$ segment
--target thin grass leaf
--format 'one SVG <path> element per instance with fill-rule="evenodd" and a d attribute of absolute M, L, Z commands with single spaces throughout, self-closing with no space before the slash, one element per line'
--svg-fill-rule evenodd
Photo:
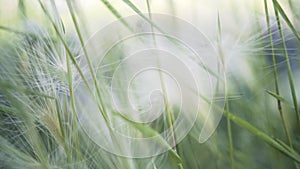
<path fill-rule="evenodd" d="M 0 104 L 0 113 L 5 114 L 11 114 L 15 113 L 16 110 L 14 108 L 4 105 Z"/>
<path fill-rule="evenodd" d="M 52 25 L 54 28 L 59 38 L 63 44 L 72 62 L 75 66 L 81 77 L 83 81 L 89 90 L 90 92 L 91 90 L 90 86 L 83 73 L 75 58 L 75 57 L 72 53 L 70 48 L 69 47 L 67 43 L 63 37 L 63 36 L 60 32 L 58 27 L 51 17 L 51 16 L 48 11 L 44 5 L 41 1 L 42 0 L 39 0 L 39 3 L 43 11 L 48 18 L 52 24 Z"/>
<path fill-rule="evenodd" d="M 126 4 L 135 12 L 150 24 L 160 32 L 164 34 L 165 34 L 163 30 L 156 25 L 156 24 L 151 21 L 151 19 L 147 18 L 133 3 L 129 0 L 124 0 L 122 1 Z"/>
<path fill-rule="evenodd" d="M 233 169 L 234 169 L 234 150 L 233 146 L 232 135 L 231 122 L 229 117 L 227 117 L 227 132 L 228 140 L 229 144 L 228 145 L 230 161 L 230 168 Z M 226 65 L 224 60 L 225 60 L 223 52 L 221 45 L 222 36 L 221 21 L 219 13 L 218 14 L 218 48 L 219 56 L 221 59 L 224 69 L 225 73 L 226 71 Z M 226 111 L 229 111 L 229 106 L 228 91 L 228 87 L 227 78 L 226 76 L 224 81 L 225 89 L 225 105 Z"/>
<path fill-rule="evenodd" d="M 281 6 L 278 2 L 277 0 L 273 0 L 273 4 L 276 9 L 281 15 L 292 31 L 300 43 L 300 36 L 296 29 L 293 25 L 290 20 L 287 16 L 285 12 Z"/>
<path fill-rule="evenodd" d="M 20 35 L 24 36 L 28 36 L 39 37 L 35 34 L 26 32 L 19 31 L 5 26 L 0 26 L 0 30 L 6 31 L 9 32 Z"/>
<path fill-rule="evenodd" d="M 225 115 L 231 119 L 234 122 L 240 126 L 246 129 L 250 132 L 256 136 L 260 139 L 276 149 L 280 151 L 297 162 L 300 163 L 300 156 L 297 152 L 293 150 L 287 145 L 281 141 L 281 145 L 278 141 L 280 139 L 276 139 L 269 136 L 252 125 L 246 121 L 236 116 L 230 112 L 229 111 L 225 111 L 224 114 Z"/>
<path fill-rule="evenodd" d="M 300 163 L 300 156 L 296 151 L 292 150 L 289 146 L 282 142 L 282 144 L 279 144 L 278 141 L 280 139 L 274 138 L 273 138 L 262 131 L 258 129 L 251 124 L 235 115 L 229 111 L 225 110 L 224 110 L 224 114 L 225 116 L 230 118 L 233 122 L 245 129 L 247 130 L 258 138 L 260 139 L 274 148 L 299 163 Z M 198 94 L 200 98 L 201 98 L 208 103 L 211 103 L 210 100 L 203 96 L 199 94 Z M 217 109 L 222 110 L 223 110 L 222 108 L 217 105 L 214 105 Z M 289 147 L 288 149 L 285 147 Z"/>
<path fill-rule="evenodd" d="M 130 25 L 127 25 L 129 24 L 125 21 L 124 20 L 121 14 L 111 5 L 109 1 L 105 0 L 101 0 L 101 1 L 107 8 L 108 9 L 109 9 L 112 14 L 118 19 L 120 19 L 118 20 L 122 22 L 122 24 L 123 24 L 130 30 L 131 30 Z"/>
<path fill-rule="evenodd" d="M 77 69 L 81 76 L 81 77 L 85 83 L 89 90 L 89 86 L 87 81 L 75 58 L 66 42 L 61 34 L 59 27 L 56 24 L 51 17 L 48 11 L 41 1 L 42 0 L 39 0 L 39 3 L 44 12 L 49 19 L 53 26 L 56 32 L 63 44 L 67 52 L 66 58 L 67 64 L 67 72 L 69 88 L 71 103 L 72 110 L 73 116 L 73 123 L 74 129 L 72 135 L 73 133 L 74 139 L 74 144 L 76 148 L 75 150 L 76 152 L 76 160 L 80 161 L 81 160 L 82 160 L 79 144 L 78 128 L 76 116 L 76 110 L 74 94 L 72 76 L 71 67 L 69 59 L 71 59 L 73 63 Z"/>
<path fill-rule="evenodd" d="M 266 90 L 266 92 L 277 99 L 277 106 L 282 122 L 284 131 L 290 147 L 293 148 L 293 144 L 287 126 L 286 121 L 284 117 L 282 108 L 281 103 L 282 102 L 288 105 L 290 104 L 284 99 L 280 96 L 278 78 L 277 68 L 275 54 L 274 49 L 273 38 L 271 32 L 270 21 L 268 9 L 268 4 L 266 0 L 264 0 L 264 2 L 266 18 L 268 32 L 270 43 L 272 58 L 273 70 L 275 82 L 275 89 L 276 93 L 274 93 L 268 90 Z M 296 168 L 298 168 L 297 164 L 295 164 Z"/>
<path fill-rule="evenodd" d="M 279 30 L 281 42 L 283 47 L 286 64 L 288 73 L 288 77 L 290 86 L 290 90 L 291 92 L 294 105 L 295 112 L 297 116 L 298 122 L 299 127 L 300 125 L 300 113 L 298 109 L 298 103 L 297 99 L 296 90 L 294 84 L 293 76 L 292 72 L 289 58 L 289 54 L 288 54 L 286 45 L 282 29 L 280 19 L 278 14 L 278 10 L 280 12 L 281 9 L 279 5 L 276 0 L 273 0 L 275 14 L 277 22 L 277 25 Z"/>
<path fill-rule="evenodd" d="M 77 20 L 70 0 L 67 0 L 67 4 L 70 12 L 71 14 L 72 20 L 74 24 L 76 31 L 77 34 L 79 38 L 80 43 L 84 53 L 85 58 L 86 58 L 89 69 L 93 80 L 94 85 L 96 89 L 97 94 L 100 102 L 100 110 L 107 124 L 109 121 L 107 113 L 103 100 L 102 95 L 100 91 L 98 82 L 96 78 L 95 72 L 92 65 L 87 51 L 84 43 L 83 38 L 81 34 Z"/>
<path fill-rule="evenodd" d="M 266 89 L 265 91 L 272 96 L 277 100 L 278 100 L 287 105 L 290 107 L 294 108 L 293 105 L 290 104 L 286 99 L 279 95 L 271 91 Z"/>
<path fill-rule="evenodd" d="M 176 161 L 178 163 L 182 163 L 182 159 L 181 158 L 164 139 L 160 137 L 155 137 L 159 135 L 159 133 L 155 130 L 153 129 L 149 126 L 142 123 L 138 123 L 131 120 L 127 118 L 120 113 L 114 112 L 114 116 L 115 115 L 119 117 L 135 128 L 139 130 L 145 137 L 145 138 L 152 137 L 159 138 L 155 140 L 163 146 L 170 150 L 168 151 L 171 155 Z"/>
<path fill-rule="evenodd" d="M 24 135 L 27 141 L 31 147 L 36 157 L 38 162 L 41 164 L 41 168 L 49 169 L 50 167 L 49 159 L 47 157 L 46 149 L 45 145 L 44 145 L 37 128 L 35 126 L 35 119 L 33 119 L 31 115 L 27 114 L 26 111 L 28 111 L 27 107 L 26 107 L 12 96 L 9 92 L 5 91 L 4 92 L 4 93 L 7 98 L 10 102 L 11 106 L 16 108 L 16 114 L 22 119 L 24 124 L 22 126 L 25 132 Z"/>
<path fill-rule="evenodd" d="M 23 16 L 21 17 L 27 17 L 27 12 L 25 4 L 25 1 L 23 0 L 19 0 L 18 3 L 18 8 L 20 9 L 21 13 Z"/>
<path fill-rule="evenodd" d="M 19 92 L 26 94 L 39 96 L 44 97 L 50 99 L 55 99 L 55 97 L 53 96 L 51 96 L 38 92 L 31 89 L 26 88 L 22 87 L 15 86 L 11 84 L 2 82 L 0 82 L 0 86 L 1 88 L 0 90 L 11 90 Z"/>
<path fill-rule="evenodd" d="M 35 160 L 35 159 L 19 150 L 12 144 L 4 138 L 1 135 L 0 137 L 0 149 L 1 153 L 5 153 L 7 155 L 11 156 L 15 156 L 19 159 L 24 161 L 28 163 L 33 163 L 31 164 L 39 165 L 38 161 Z"/>

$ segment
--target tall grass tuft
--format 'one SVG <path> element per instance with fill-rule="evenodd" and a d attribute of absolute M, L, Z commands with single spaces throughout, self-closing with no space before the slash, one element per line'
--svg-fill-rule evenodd
<path fill-rule="evenodd" d="M 121 1 L 95 0 L 88 1 L 92 4 L 91 10 L 78 6 L 79 0 L 58 1 L 54 0 L 20 0 L 10 6 L 18 10 L 14 17 L 1 21 L 7 14 L 0 12 L 0 162 L 0 168 L 41 168 L 45 169 L 60 168 L 93 168 L 97 169 L 108 168 L 143 169 L 177 168 L 181 169 L 204 168 L 299 168 L 300 158 L 300 150 L 299 73 L 300 39 L 299 30 L 296 1 L 288 0 L 289 9 L 286 2 L 276 0 L 253 1 L 253 3 L 232 1 L 226 6 L 220 2 L 220 6 L 203 1 L 188 0 L 186 4 L 178 1 L 147 1 L 125 0 Z M 212 52 L 219 60 L 217 64 L 218 68 L 204 66 L 194 61 L 188 66 L 204 69 L 225 86 L 223 96 L 216 95 L 213 101 L 205 95 L 192 90 L 191 98 L 198 97 L 204 105 L 211 104 L 212 108 L 199 107 L 193 128 L 179 143 L 170 143 L 161 134 L 164 129 L 171 129 L 171 141 L 176 141 L 176 119 L 179 115 L 181 105 L 172 103 L 176 93 L 170 93 L 170 87 L 163 71 L 159 71 L 158 78 L 140 81 L 129 88 L 126 83 L 127 75 L 131 68 L 125 67 L 117 82 L 117 89 L 111 88 L 113 72 L 125 58 L 127 49 L 110 47 L 121 33 L 117 31 L 105 36 L 104 45 L 96 48 L 109 56 L 103 59 L 88 52 L 90 36 L 95 35 L 93 23 L 96 16 L 103 20 L 101 28 L 108 24 L 104 20 L 111 17 L 118 21 L 130 32 L 134 32 L 137 26 L 123 19 L 124 16 L 136 15 L 148 24 L 153 48 L 160 46 L 159 37 L 164 37 L 168 43 L 178 47 L 177 41 L 155 23 L 152 17 L 156 12 L 167 13 L 170 8 L 171 14 L 187 20 L 203 33 L 210 43 Z M 137 109 L 143 113 L 145 105 L 139 106 L 150 98 L 144 95 L 148 86 L 156 79 L 162 92 L 164 108 L 161 115 L 157 120 L 147 123 L 139 123 L 128 118 L 124 114 L 132 112 L 120 112 L 111 102 L 111 95 L 117 96 L 121 104 L 127 105 L 132 103 L 127 97 L 129 89 L 136 101 Z M 116 132 L 145 138 L 155 136 L 155 143 L 168 151 L 150 156 L 133 158 L 137 145 L 123 141 L 116 133 L 102 140 L 111 140 L 115 146 L 108 150 L 104 147 L 110 143 L 98 144 L 92 137 L 101 137 L 104 132 Z M 205 124 L 203 112 L 207 113 L 214 109 L 223 114 L 218 126 L 210 138 L 205 143 L 199 143 L 200 126 Z M 96 118 L 87 120 L 82 125 L 82 115 L 90 113 L 96 112 L 97 117 L 101 117 L 101 124 L 95 123 Z M 239 10 L 240 16 L 228 10 L 238 6 L 249 10 L 250 16 Z M 100 126 L 93 136 L 86 130 L 85 125 Z M 150 152 L 151 147 L 146 146 L 138 148 L 140 152 Z M 224 100 L 225 107 L 220 106 L 218 100 Z M 86 20 L 82 20 L 80 11 L 84 13 Z M 190 41 L 197 41 L 200 37 L 192 37 Z M 0 11 L 5 9 L 0 1 Z M 106 44 L 113 51 L 107 52 Z M 181 27 L 173 27 L 180 33 Z M 159 58 L 156 65 L 162 66 Z M 129 156 L 117 154 L 115 150 Z M 170 48 L 176 52 L 182 49 Z M 145 42 L 141 37 L 137 42 Z M 223 78 L 215 70 L 222 72 Z M 33 7 L 40 11 L 32 12 Z M 187 4 L 195 5 L 191 9 Z M 139 48 L 138 43 L 133 48 Z M 198 8 L 200 2 L 203 6 Z"/>

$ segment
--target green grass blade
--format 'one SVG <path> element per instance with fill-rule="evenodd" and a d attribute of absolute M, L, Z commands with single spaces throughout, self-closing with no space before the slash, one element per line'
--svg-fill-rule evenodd
<path fill-rule="evenodd" d="M 225 110 L 224 111 L 224 115 L 229 118 L 235 123 L 243 128 L 247 130 L 258 138 L 263 141 L 277 150 L 281 152 L 295 161 L 299 163 L 300 163 L 300 156 L 297 152 L 287 145 L 281 141 L 282 144 L 281 144 L 277 141 L 280 139 L 273 138 L 257 128 L 248 122 L 240 118 L 229 111 Z M 205 97 L 200 94 L 198 94 L 200 98 L 201 98 L 208 103 L 211 103 L 211 101 Z M 219 105 L 214 105 L 217 109 L 222 110 L 224 109 L 218 106 Z M 285 148 L 288 147 L 290 148 Z"/>
<path fill-rule="evenodd" d="M 164 139 L 160 137 L 155 137 L 160 134 L 155 130 L 150 127 L 150 126 L 140 123 L 138 123 L 128 119 L 120 113 L 116 112 L 114 112 L 114 116 L 115 115 L 119 117 L 129 124 L 133 127 L 139 130 L 146 138 L 148 137 L 152 137 L 159 138 L 155 140 L 161 145 L 167 148 L 172 157 L 176 160 L 176 162 L 181 164 L 182 163 L 182 159 L 180 157 L 176 152 Z"/>
<path fill-rule="evenodd" d="M 234 150 L 233 146 L 232 135 L 231 122 L 229 117 L 227 117 L 227 128 L 228 144 L 230 163 L 230 168 L 233 169 L 234 169 Z M 222 42 L 222 35 L 221 22 L 219 12 L 218 14 L 218 53 L 222 63 L 223 71 L 226 72 L 225 58 L 222 48 L 221 44 Z M 226 76 L 224 80 L 225 90 L 225 105 L 226 111 L 229 111 L 229 104 L 228 91 L 228 87 L 227 78 Z"/>
<path fill-rule="evenodd" d="M 1 153 L 5 153 L 6 155 L 10 155 L 10 156 L 12 155 L 17 157 L 17 158 L 27 162 L 27 163 L 38 164 L 40 163 L 30 156 L 26 154 L 21 151 L 17 150 L 17 148 L 12 144 L 4 138 L 1 135 L 0 137 L 0 149 Z"/>
<path fill-rule="evenodd" d="M 3 83 L 5 82 L 0 82 L 0 86 L 1 88 L 0 90 L 11 90 L 19 92 L 30 95 L 34 95 L 50 99 L 55 99 L 55 97 L 51 96 L 35 91 L 31 89 L 26 88 L 12 85 L 13 84 Z"/>
<path fill-rule="evenodd" d="M 266 92 L 277 100 L 278 100 L 283 103 L 289 106 L 290 107 L 294 108 L 293 105 L 290 104 L 286 99 L 275 93 L 269 90 L 265 90 Z"/>
<path fill-rule="evenodd" d="M 0 26 L 0 30 L 1 30 L 13 33 L 19 35 L 26 36 L 30 36 L 37 37 L 37 35 L 32 33 L 24 32 L 13 29 L 5 26 Z"/>
<path fill-rule="evenodd" d="M 126 21 L 124 21 L 122 15 L 113 7 L 109 1 L 105 0 L 101 0 L 101 1 L 107 8 L 108 9 L 109 9 L 112 14 L 118 19 L 123 23 L 121 24 L 123 24 L 128 28 L 131 30 L 130 27 Z"/>
<path fill-rule="evenodd" d="M 109 121 L 105 106 L 103 102 L 103 98 L 102 98 L 98 83 L 96 77 L 95 72 L 92 65 L 87 51 L 85 46 L 81 32 L 79 28 L 78 22 L 75 15 L 72 5 L 70 0 L 67 0 L 67 2 L 68 8 L 71 14 L 72 20 L 74 24 L 76 31 L 77 34 L 82 48 L 84 53 L 84 55 L 87 61 L 88 67 L 92 77 L 94 85 L 96 89 L 97 94 L 100 102 L 100 110 L 107 124 Z"/>
<path fill-rule="evenodd" d="M 287 126 L 286 121 L 284 117 L 282 108 L 281 103 L 281 102 L 286 104 L 289 105 L 289 104 L 285 99 L 280 96 L 279 88 L 278 77 L 276 61 L 274 49 L 273 39 L 270 25 L 270 21 L 268 9 L 268 5 L 267 0 L 264 0 L 264 2 L 266 18 L 268 32 L 270 43 L 272 57 L 273 71 L 275 82 L 275 89 L 276 93 L 274 93 L 268 90 L 266 90 L 266 92 L 277 99 L 277 108 L 280 114 L 281 119 L 284 131 L 288 142 L 290 147 L 293 148 L 293 144 Z M 298 168 L 296 163 L 296 168 Z"/>
<path fill-rule="evenodd" d="M 281 6 L 278 2 L 277 0 L 273 0 L 273 3 L 274 7 L 281 15 L 292 31 L 300 43 L 300 36 L 296 29 L 293 25 L 289 18 L 287 16 L 285 12 Z"/>
<path fill-rule="evenodd" d="M 280 151 L 297 162 L 300 163 L 300 155 L 295 151 L 287 145 L 281 141 L 281 143 L 278 142 L 278 139 L 273 138 L 269 136 L 252 125 L 246 121 L 236 116 L 230 112 L 225 110 L 224 115 L 228 117 L 234 122 L 240 126 L 246 129 L 250 132 L 256 136 L 260 139 L 276 149 Z"/>
<path fill-rule="evenodd" d="M 78 135 L 78 127 L 76 115 L 76 110 L 74 92 L 73 87 L 72 74 L 70 60 L 70 58 L 73 64 L 74 64 L 82 79 L 88 88 L 89 90 L 90 88 L 90 87 L 84 75 L 77 62 L 68 45 L 64 39 L 62 35 L 60 30 L 61 30 L 54 20 L 53 20 L 48 11 L 42 2 L 39 0 L 39 3 L 43 11 L 46 15 L 52 24 L 57 34 L 64 46 L 67 52 L 66 56 L 67 68 L 67 73 L 69 89 L 71 102 L 72 111 L 73 127 L 72 133 L 73 137 L 74 145 L 76 147 L 75 151 L 76 155 L 76 160 L 79 161 L 83 158 L 81 156 Z"/>
<path fill-rule="evenodd" d="M 39 3 L 43 11 L 50 21 L 56 32 L 59 38 L 63 44 L 72 62 L 75 66 L 75 67 L 79 73 L 83 81 L 89 90 L 90 92 L 91 90 L 90 86 L 83 73 L 75 58 L 75 57 L 72 53 L 70 48 L 69 47 L 62 34 L 60 33 L 59 28 L 56 24 L 55 22 L 50 15 L 44 4 L 39 0 Z"/>
<path fill-rule="evenodd" d="M 36 122 L 32 115 L 27 112 L 28 111 L 27 104 L 26 106 L 18 101 L 12 94 L 7 91 L 4 91 L 4 93 L 9 102 L 10 102 L 11 106 L 16 108 L 15 114 L 21 119 L 23 123 L 21 127 L 22 127 L 24 137 L 32 149 L 38 162 L 39 162 L 41 166 L 40 167 L 44 169 L 49 169 L 50 167 L 49 159 L 47 157 L 47 152 L 45 144 L 44 145 L 38 129 L 36 126 L 35 122 Z"/>
<path fill-rule="evenodd" d="M 286 45 L 284 37 L 280 20 L 279 16 L 278 11 L 283 15 L 284 13 L 282 9 L 276 0 L 273 0 L 275 14 L 280 35 L 282 45 L 283 45 L 285 59 L 288 73 L 288 76 L 290 87 L 291 92 L 294 105 L 295 112 L 297 116 L 298 124 L 300 127 L 300 114 L 298 108 L 298 103 L 296 93 L 296 89 L 295 89 L 293 77 L 291 68 L 290 63 L 289 56 L 288 54 Z M 286 18 L 284 17 L 284 19 L 288 19 Z M 295 35 L 297 36 L 296 33 Z"/>
<path fill-rule="evenodd" d="M 160 32 L 164 34 L 165 34 L 163 30 L 160 28 L 147 17 L 129 0 L 124 0 L 122 1 L 126 4 L 135 12 L 141 17 L 155 28 Z"/>

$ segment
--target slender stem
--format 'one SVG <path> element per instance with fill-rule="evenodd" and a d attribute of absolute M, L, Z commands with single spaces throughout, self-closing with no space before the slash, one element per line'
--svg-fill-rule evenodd
<path fill-rule="evenodd" d="M 20 9 L 21 13 L 22 16 L 21 16 L 24 21 L 27 16 L 27 12 L 25 2 L 24 0 L 19 0 L 18 7 Z"/>
<path fill-rule="evenodd" d="M 81 76 L 83 80 L 88 87 L 90 89 L 86 79 L 85 78 L 75 58 L 66 42 L 63 37 L 58 26 L 57 26 L 55 22 L 51 17 L 48 11 L 42 2 L 39 0 L 39 3 L 42 9 L 46 15 L 49 19 L 53 26 L 57 34 L 64 46 L 67 52 L 65 56 L 67 64 L 67 73 L 69 88 L 71 102 L 72 112 L 73 112 L 72 116 L 73 124 L 73 128 L 72 128 L 74 133 L 72 133 L 74 136 L 74 143 L 77 148 L 76 151 L 76 158 L 78 161 L 81 159 L 80 146 L 79 148 L 78 130 L 76 115 L 76 110 L 74 94 L 73 87 L 73 82 L 72 75 L 71 64 L 69 59 L 71 59 L 73 63 L 77 69 Z"/>
<path fill-rule="evenodd" d="M 284 37 L 280 20 L 278 12 L 278 5 L 279 5 L 277 1 L 275 0 L 273 0 L 273 4 L 276 18 L 281 40 L 284 51 L 284 54 L 287 68 L 288 76 L 290 87 L 291 92 L 294 106 L 295 112 L 297 116 L 297 121 L 300 128 L 300 114 L 298 108 L 298 104 L 295 87 L 294 85 L 292 72 L 290 64 L 290 62 L 289 58 L 285 41 Z"/>
<path fill-rule="evenodd" d="M 279 86 L 278 81 L 278 77 L 276 61 L 274 49 L 272 33 L 271 31 L 270 24 L 268 8 L 267 0 L 264 0 L 265 8 L 265 12 L 266 16 L 267 26 L 269 37 L 271 50 L 272 58 L 273 70 L 275 82 L 275 91 L 278 96 L 280 96 Z M 288 142 L 291 147 L 293 147 L 292 144 L 291 138 L 287 128 L 287 125 L 284 116 L 282 108 L 280 99 L 277 99 L 277 107 L 281 117 L 284 129 Z"/>
<path fill-rule="evenodd" d="M 130 30 L 131 30 L 131 29 L 127 22 L 123 19 L 121 14 L 114 8 L 108 0 L 101 0 L 101 2 L 105 5 L 107 9 L 109 9 L 114 16 L 118 19 L 119 19 L 120 22 Z"/>
<path fill-rule="evenodd" d="M 229 117 L 227 117 L 227 128 L 228 144 L 230 160 L 230 168 L 233 169 L 234 169 L 234 151 L 232 137 L 231 121 Z M 222 36 L 221 23 L 219 15 L 219 12 L 218 14 L 218 52 L 222 63 L 221 63 L 223 68 L 223 72 L 221 73 L 226 73 L 226 68 L 225 57 L 222 49 L 221 42 L 222 44 L 221 38 Z M 228 91 L 228 87 L 227 78 L 224 79 L 225 89 L 225 100 L 226 111 L 229 111 Z"/>
<path fill-rule="evenodd" d="M 231 121 L 229 117 L 227 117 L 227 129 L 228 137 L 229 147 L 230 163 L 230 168 L 233 169 L 234 169 L 234 150 L 233 145 L 232 136 Z M 226 97 L 226 111 L 229 111 L 229 106 L 228 97 Z"/>
<path fill-rule="evenodd" d="M 171 112 L 170 107 L 168 101 L 166 90 L 163 78 L 162 72 L 159 69 L 159 75 L 162 89 L 164 97 L 165 109 L 166 113 L 167 121 L 168 126 L 171 132 L 171 136 L 173 149 L 179 157 L 180 157 L 179 153 L 181 152 L 179 147 L 176 143 L 176 141 L 173 124 L 174 119 L 172 111 Z M 156 37 L 155 39 L 154 27 L 153 24 L 149 24 L 151 25 L 152 36 L 154 45 L 157 49 Z M 149 0 L 146 0 L 148 13 L 149 15 L 149 19 L 152 23 L 151 7 L 150 6 Z M 184 162 L 180 163 L 177 165 L 181 168 L 179 169 L 184 169 L 183 163 Z M 160 63 L 158 59 L 158 65 L 160 69 Z"/>
<path fill-rule="evenodd" d="M 216 109 L 224 111 L 224 115 L 229 118 L 232 121 L 243 128 L 247 130 L 254 135 L 263 141 L 279 151 L 286 155 L 292 159 L 296 162 L 300 163 L 300 155 L 294 150 L 283 142 L 278 139 L 272 137 L 268 135 L 251 124 L 245 120 L 242 119 L 237 116 L 231 112 L 223 109 L 223 108 L 218 105 L 214 105 Z M 206 102 L 209 103 L 211 103 L 210 99 L 209 99 L 202 95 L 198 93 L 198 96 Z"/>
<path fill-rule="evenodd" d="M 279 30 L 280 36 L 284 51 L 284 54 L 288 71 L 288 76 L 289 82 L 294 104 L 296 114 L 298 118 L 298 125 L 300 125 L 300 118 L 298 108 L 297 98 L 294 85 L 292 73 L 288 55 L 286 46 L 283 34 L 279 16 L 278 13 L 278 11 L 276 7 L 274 7 L 275 14 L 277 22 L 277 25 Z M 283 115 L 280 104 L 278 108 L 279 109 L 282 120 L 287 138 L 288 139 L 288 143 L 293 150 L 293 146 L 292 141 L 287 128 L 284 116 Z M 273 65 L 276 64 L 275 60 L 274 51 L 272 54 L 273 61 Z M 296 169 L 299 169 L 299 167 L 297 163 L 294 163 Z M 270 35 L 271 35 L 270 32 L 269 23 L 268 25 L 268 30 Z M 279 91 L 280 90 L 277 89 L 278 91 L 276 91 L 279 96 Z M 267 4 L 266 1 L 265 4 Z M 271 43 L 272 45 L 272 40 Z M 278 88 L 278 86 L 276 87 Z M 268 18 L 267 19 L 268 21 Z M 271 36 L 270 37 L 271 39 Z"/>
<path fill-rule="evenodd" d="M 264 0 L 265 7 L 265 11 L 267 24 L 268 34 L 270 42 L 271 51 L 272 59 L 273 71 L 275 82 L 275 90 L 277 95 L 280 96 L 278 80 L 278 76 L 277 69 L 276 61 L 274 49 L 273 42 L 272 32 L 271 32 L 269 16 L 268 9 L 267 0 Z M 277 99 L 277 106 L 278 110 L 280 113 L 281 116 L 282 114 L 282 108 L 280 99 Z M 286 127 L 285 125 L 284 127 Z"/>
<path fill-rule="evenodd" d="M 39 0 L 39 3 L 42 9 L 52 24 L 52 25 L 54 28 L 59 38 L 62 42 L 66 50 L 66 51 L 75 67 L 79 73 L 83 81 L 88 88 L 90 92 L 91 90 L 90 86 L 83 73 L 83 72 L 77 62 L 74 55 L 72 54 L 71 50 L 68 45 L 63 36 L 60 32 L 59 29 L 52 18 L 51 17 L 48 11 L 44 5 L 41 1 L 42 0 Z"/>
<path fill-rule="evenodd" d="M 78 128 L 76 116 L 76 109 L 74 95 L 73 84 L 72 73 L 70 64 L 69 57 L 70 56 L 66 55 L 68 78 L 69 90 L 71 102 L 71 104 L 73 115 L 72 113 L 73 126 L 74 140 L 75 145 L 76 149 L 76 157 L 79 161 L 80 159 L 80 151 L 78 136 Z"/>
<path fill-rule="evenodd" d="M 279 4 L 277 0 L 273 0 L 273 4 L 274 8 L 276 8 L 279 13 L 280 13 L 282 17 L 290 28 L 299 42 L 300 42 L 300 35 L 297 31 L 295 27 L 293 25 L 289 18 L 287 16 L 280 4 Z"/>
<path fill-rule="evenodd" d="M 100 110 L 104 119 L 105 119 L 106 123 L 109 123 L 109 119 L 104 104 L 99 87 L 96 77 L 95 72 L 92 65 L 87 51 L 83 41 L 83 36 L 82 38 L 81 32 L 79 28 L 79 25 L 75 16 L 75 14 L 73 10 L 72 5 L 70 0 L 67 0 L 67 4 L 70 12 L 71 14 L 72 20 L 74 24 L 77 34 L 79 38 L 79 40 L 83 50 L 85 58 L 86 58 L 89 69 L 90 72 L 93 80 L 100 103 Z"/>

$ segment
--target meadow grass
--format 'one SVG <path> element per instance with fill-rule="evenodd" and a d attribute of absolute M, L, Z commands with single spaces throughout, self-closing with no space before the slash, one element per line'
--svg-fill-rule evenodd
<path fill-rule="evenodd" d="M 237 42 L 232 42 L 232 46 L 242 46 L 235 48 L 229 49 L 248 64 L 252 76 L 243 77 L 239 73 L 231 71 L 232 67 L 237 66 L 227 62 L 230 56 L 225 42 L 228 32 L 222 28 L 226 25 L 222 12 L 218 13 L 214 27 L 217 37 L 212 40 L 220 61 L 218 65 L 221 72 L 226 73 L 225 79 L 215 76 L 220 82 L 225 84 L 225 107 L 216 104 L 204 95 L 195 91 L 194 94 L 206 103 L 211 103 L 213 108 L 223 113 L 219 126 L 210 138 L 204 143 L 199 143 L 198 138 L 192 133 L 188 134 L 183 140 L 174 146 L 162 137 L 157 137 L 155 141 L 169 151 L 154 156 L 141 158 L 133 158 L 115 155 L 102 148 L 92 139 L 81 125 L 78 117 L 82 110 L 90 110 L 79 108 L 90 105 L 78 105 L 77 90 L 81 83 L 86 86 L 86 92 L 96 104 L 96 110 L 104 120 L 103 126 L 112 132 L 115 123 L 123 123 L 132 128 L 135 134 L 142 137 L 150 137 L 159 135 L 161 128 L 170 128 L 173 142 L 176 138 L 174 122 L 177 115 L 176 105 L 169 103 L 165 79 L 160 70 L 159 78 L 165 105 L 161 121 L 151 124 L 133 122 L 115 110 L 109 102 L 109 83 L 105 77 L 111 70 L 104 72 L 98 71 L 99 67 L 86 48 L 84 31 L 89 25 L 81 26 L 80 13 L 75 9 L 77 1 L 66 0 L 67 12 L 70 16 L 71 24 L 65 25 L 55 0 L 45 1 L 37 0 L 46 24 L 45 28 L 31 26 L 32 31 L 7 26 L 0 22 L 1 45 L 0 68 L 0 168 L 122 168 L 131 169 L 154 168 L 178 168 L 182 169 L 199 168 L 299 168 L 300 158 L 299 128 L 300 124 L 299 99 L 297 95 L 298 67 L 294 68 L 292 62 L 298 63 L 300 38 L 298 27 L 292 20 L 298 19 L 295 13 L 296 9 L 286 9 L 276 0 L 269 1 L 265 0 L 259 4 L 263 7 L 265 27 L 258 34 L 254 26 L 262 26 L 254 23 L 252 30 L 249 34 L 239 36 Z M 151 27 L 154 45 L 155 47 L 157 39 L 153 32 L 157 30 L 174 44 L 176 44 L 152 19 L 152 1 L 146 0 L 145 4 L 147 11 L 143 11 L 138 4 L 129 0 L 123 0 L 123 5 L 130 9 L 148 23 Z M 113 1 L 101 0 L 99 4 L 103 4 L 108 11 L 126 27 L 132 32 L 132 25 L 121 19 L 123 15 L 119 8 L 115 6 Z M 18 6 L 22 22 L 30 24 L 30 4 L 22 0 L 18 0 Z M 120 141 L 117 135 L 113 135 L 109 138 L 117 143 L 115 148 L 130 154 L 134 145 Z M 290 39 L 285 35 L 286 31 L 297 43 L 296 56 L 292 57 L 287 43 Z M 278 60 L 284 58 L 285 70 L 281 71 Z M 140 92 L 138 87 L 148 84 L 146 82 L 133 87 L 136 93 Z M 170 1 L 170 7 L 176 15 L 175 2 Z M 282 83 L 282 74 L 286 75 L 288 84 Z M 297 3 L 289 0 L 290 7 L 295 7 Z M 73 27 L 73 35 L 65 27 Z M 283 85 L 287 86 L 289 92 L 282 90 Z M 147 147 L 140 147 L 141 151 L 147 152 Z M 123 83 L 120 78 L 120 86 L 126 88 Z M 285 11 L 292 11 L 293 17 Z M 195 123 L 203 123 L 198 118 Z M 209 72 L 215 72 L 203 66 Z M 120 95 L 126 92 L 120 89 Z M 15 38 L 9 40 L 10 35 Z M 276 21 L 272 22 L 273 17 Z"/>

